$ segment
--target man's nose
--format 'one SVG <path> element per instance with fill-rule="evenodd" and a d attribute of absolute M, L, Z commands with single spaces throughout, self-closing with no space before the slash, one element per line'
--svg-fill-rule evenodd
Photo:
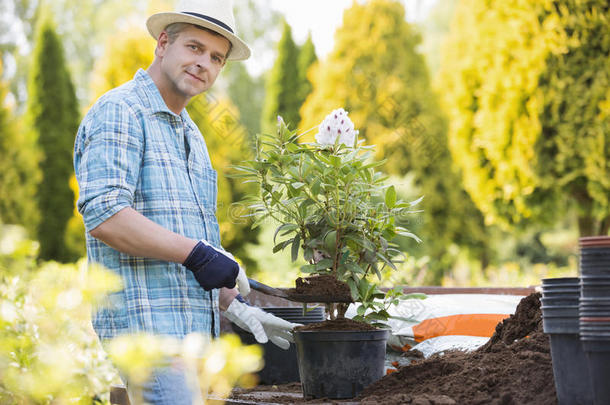
<path fill-rule="evenodd" d="M 211 65 L 211 56 L 208 52 L 204 52 L 204 53 L 198 56 L 196 63 L 197 67 L 201 69 L 208 69 Z"/>

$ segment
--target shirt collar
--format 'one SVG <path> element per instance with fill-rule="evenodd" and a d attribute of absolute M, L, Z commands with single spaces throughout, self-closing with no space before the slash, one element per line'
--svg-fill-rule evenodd
<path fill-rule="evenodd" d="M 152 114 L 163 112 L 176 116 L 178 115 L 168 108 L 159 91 L 156 85 L 148 73 L 142 69 L 138 69 L 134 77 L 135 80 L 143 91 L 149 103 L 149 107 Z M 188 122 L 188 114 L 185 107 L 179 115 L 184 120 Z"/>

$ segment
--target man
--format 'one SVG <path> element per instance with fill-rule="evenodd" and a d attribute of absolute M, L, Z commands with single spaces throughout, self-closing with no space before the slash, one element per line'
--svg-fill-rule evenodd
<path fill-rule="evenodd" d="M 259 343 L 269 340 L 286 349 L 289 345 L 290 331 L 294 325 L 256 308 L 244 304 L 235 287 L 237 282 L 245 295 L 249 290 L 246 276 L 232 256 L 221 248 L 216 216 L 216 173 L 212 168 L 204 139 L 184 108 L 191 98 L 209 89 L 228 60 L 244 60 L 250 56 L 250 49 L 236 34 L 231 2 L 224 0 L 182 1 L 175 12 L 154 14 L 147 21 L 148 30 L 157 41 L 154 61 L 146 71 L 139 70 L 133 80 L 103 95 L 90 110 L 81 124 L 75 141 L 74 164 L 80 191 L 78 207 L 86 226 L 88 260 L 105 265 L 122 277 L 124 289 L 108 296 L 108 303 L 94 314 L 93 325 L 102 342 L 125 333 L 146 332 L 181 338 L 192 332 L 219 335 L 219 308 L 232 321 L 253 332 Z M 145 388 L 145 401 L 155 404 L 191 404 L 191 395 L 180 370 L 157 370 Z"/>

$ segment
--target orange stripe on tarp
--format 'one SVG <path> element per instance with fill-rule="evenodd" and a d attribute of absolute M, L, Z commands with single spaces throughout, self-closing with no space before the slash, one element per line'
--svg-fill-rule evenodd
<path fill-rule="evenodd" d="M 448 335 L 458 335 L 488 337 L 492 336 L 498 323 L 511 315 L 508 314 L 461 314 L 428 319 L 418 324 L 413 327 L 414 340 L 420 342 L 434 337 Z"/>

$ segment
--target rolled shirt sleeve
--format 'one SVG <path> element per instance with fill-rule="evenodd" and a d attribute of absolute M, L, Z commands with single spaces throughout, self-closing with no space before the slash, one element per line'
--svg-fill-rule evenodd
<path fill-rule="evenodd" d="M 84 120 L 77 134 L 75 145 L 74 161 L 80 192 L 77 207 L 83 218 L 86 230 L 92 230 L 121 210 L 133 204 L 135 191 L 137 186 L 143 153 L 143 144 L 142 127 L 135 114 L 128 105 L 114 101 L 102 102 L 88 113 L 92 115 Z"/>

